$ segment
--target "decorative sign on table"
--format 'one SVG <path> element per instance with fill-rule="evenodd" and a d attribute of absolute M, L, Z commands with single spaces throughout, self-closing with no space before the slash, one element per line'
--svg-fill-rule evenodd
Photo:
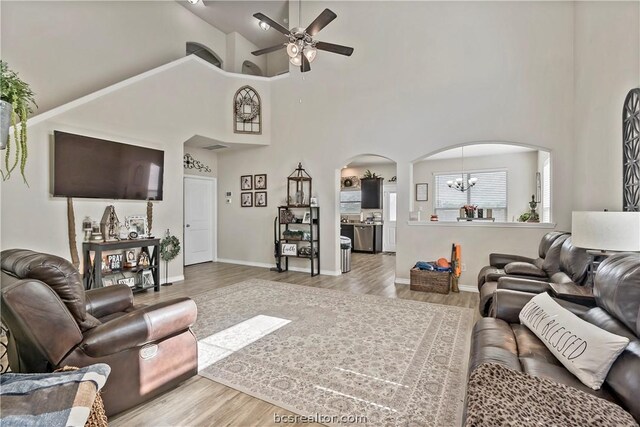
<path fill-rule="evenodd" d="M 113 271 L 118 271 L 122 269 L 123 265 L 123 254 L 110 254 L 106 256 L 107 260 L 107 264 L 110 270 Z"/>
<path fill-rule="evenodd" d="M 124 278 L 118 279 L 118 284 L 125 284 L 130 287 L 135 287 L 135 278 L 133 277 L 128 277 Z"/>
<path fill-rule="evenodd" d="M 284 256 L 297 256 L 297 246 L 296 244 L 282 243 L 281 246 L 281 254 Z"/>

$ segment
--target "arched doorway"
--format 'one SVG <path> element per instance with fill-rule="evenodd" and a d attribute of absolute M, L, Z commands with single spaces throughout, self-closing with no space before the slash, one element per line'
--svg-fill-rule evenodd
<path fill-rule="evenodd" d="M 396 176 L 397 166 L 395 161 L 379 155 L 361 155 L 351 159 L 340 171 L 339 196 L 340 234 L 351 239 L 353 251 L 374 254 L 394 254 L 396 249 L 396 231 L 397 197 Z"/>
<path fill-rule="evenodd" d="M 259 66 L 250 61 L 246 60 L 245 60 L 242 65 L 242 74 L 252 75 L 257 76 L 262 76 L 264 75 L 262 71 Z"/>
<path fill-rule="evenodd" d="M 187 56 L 192 54 L 195 55 L 219 68 L 222 68 L 222 61 L 217 54 L 207 47 L 199 43 L 195 42 L 186 42 L 186 54 Z"/>

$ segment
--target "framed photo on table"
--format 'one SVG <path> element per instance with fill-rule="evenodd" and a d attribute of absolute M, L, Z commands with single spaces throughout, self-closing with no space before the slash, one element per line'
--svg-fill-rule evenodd
<path fill-rule="evenodd" d="M 416 191 L 415 200 L 418 201 L 428 201 L 428 184 L 426 183 L 417 183 L 416 186 Z"/>
<path fill-rule="evenodd" d="M 258 174 L 254 175 L 254 189 L 257 190 L 266 190 L 267 188 L 267 175 L 265 174 Z"/>
<path fill-rule="evenodd" d="M 127 216 L 125 220 L 125 226 L 129 231 L 130 233 L 133 232 L 137 233 L 137 237 L 140 238 L 146 237 L 148 233 L 147 217 L 143 215 L 136 215 L 132 216 Z"/>
<path fill-rule="evenodd" d="M 240 198 L 241 196 L 241 207 L 253 207 L 253 193 L 249 192 L 242 192 Z"/>
<path fill-rule="evenodd" d="M 241 181 L 241 190 L 243 191 L 252 190 L 253 188 L 253 179 L 252 175 L 244 175 L 240 177 Z"/>

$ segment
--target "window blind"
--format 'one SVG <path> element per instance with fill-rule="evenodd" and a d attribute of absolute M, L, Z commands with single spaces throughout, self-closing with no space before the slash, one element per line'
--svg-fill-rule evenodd
<path fill-rule="evenodd" d="M 441 221 L 455 221 L 459 215 L 459 208 L 466 204 L 476 205 L 485 210 L 489 208 L 493 210 L 493 217 L 500 222 L 505 222 L 507 218 L 507 171 L 483 171 L 462 174 L 458 173 L 450 174 L 435 174 L 436 197 L 435 206 L 435 212 Z M 465 182 L 472 177 L 479 179 L 475 186 L 464 192 L 455 190 L 447 185 L 448 180 L 454 181 L 462 176 Z"/>

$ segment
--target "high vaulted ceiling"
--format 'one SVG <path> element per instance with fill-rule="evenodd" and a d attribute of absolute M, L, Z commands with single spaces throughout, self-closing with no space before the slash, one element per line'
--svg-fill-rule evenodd
<path fill-rule="evenodd" d="M 287 28 L 291 27 L 288 23 L 289 4 L 288 0 L 260 1 L 227 1 L 207 0 L 201 1 L 193 5 L 183 0 L 176 0 L 180 4 L 205 21 L 227 34 L 235 31 L 239 33 L 259 48 L 264 48 L 286 42 L 286 37 L 274 30 L 263 31 L 258 25 L 258 21 L 252 14 L 260 12 L 280 23 Z"/>

